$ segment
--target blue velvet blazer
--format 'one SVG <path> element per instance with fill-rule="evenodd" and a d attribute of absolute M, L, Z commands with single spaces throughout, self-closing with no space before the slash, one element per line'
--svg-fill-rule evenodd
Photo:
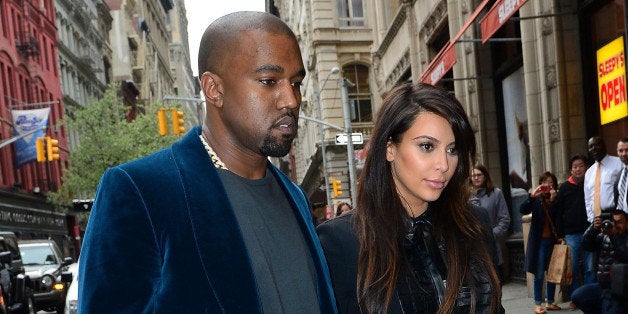
<path fill-rule="evenodd" d="M 107 170 L 100 181 L 87 228 L 80 258 L 79 291 L 79 311 L 85 313 L 261 313 L 261 306 L 250 258 L 234 213 L 218 174 L 199 138 L 200 127 L 196 127 L 170 147 L 151 155 Z M 322 313 L 336 313 L 336 307 L 327 265 L 313 225 L 308 201 L 302 190 L 271 164 L 268 169 L 274 174 L 289 199 L 310 253 L 317 276 L 318 297 Z"/>

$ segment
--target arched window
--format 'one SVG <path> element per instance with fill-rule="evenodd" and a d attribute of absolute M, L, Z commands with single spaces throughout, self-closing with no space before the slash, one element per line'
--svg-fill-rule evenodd
<path fill-rule="evenodd" d="M 337 5 L 339 21 L 339 26 L 364 26 L 365 22 L 363 4 L 363 0 L 337 0 Z"/>
<path fill-rule="evenodd" d="M 352 123 L 367 122 L 371 122 L 373 118 L 372 115 L 372 111 L 371 96 L 369 84 L 369 68 L 365 66 L 357 64 L 343 66 L 343 77 L 348 79 L 352 83 L 356 85 L 352 86 L 348 86 L 347 89 L 349 104 L 350 104 L 351 118 Z"/>

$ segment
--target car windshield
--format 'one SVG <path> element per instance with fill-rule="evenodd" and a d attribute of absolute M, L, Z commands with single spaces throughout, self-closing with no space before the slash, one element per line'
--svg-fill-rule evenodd
<path fill-rule="evenodd" d="M 47 245 L 40 246 L 20 246 L 20 251 L 21 249 L 23 263 L 26 265 L 49 264 L 56 264 L 57 262 L 53 251 L 51 247 Z"/>

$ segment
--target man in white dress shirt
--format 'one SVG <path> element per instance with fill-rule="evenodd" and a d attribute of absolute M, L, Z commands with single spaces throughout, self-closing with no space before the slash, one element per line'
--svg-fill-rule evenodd
<path fill-rule="evenodd" d="M 623 162 L 617 157 L 608 155 L 605 142 L 600 136 L 590 137 L 588 144 L 588 149 L 590 156 L 596 161 L 587 171 L 585 175 L 584 188 L 586 211 L 587 209 L 587 221 L 592 222 L 595 215 L 597 217 L 595 207 L 596 203 L 594 195 L 595 193 L 596 178 L 598 170 L 600 170 L 599 183 L 600 183 L 599 194 L 599 206 L 601 211 L 607 211 L 616 208 L 615 203 L 615 196 L 614 187 L 620 175 L 623 168 Z"/>
<path fill-rule="evenodd" d="M 619 158 L 623 164 L 623 169 L 615 185 L 615 198 L 616 208 L 623 211 L 628 213 L 628 147 L 628 137 L 625 136 L 620 139 L 617 144 L 617 154 Z"/>

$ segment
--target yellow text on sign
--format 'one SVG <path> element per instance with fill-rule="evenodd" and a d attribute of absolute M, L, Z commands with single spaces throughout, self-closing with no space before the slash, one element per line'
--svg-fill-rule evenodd
<path fill-rule="evenodd" d="M 628 103 L 626 93 L 626 70 L 624 56 L 624 41 L 623 37 L 619 37 L 601 48 L 597 52 L 597 64 L 598 84 L 599 104 L 601 123 L 603 125 L 620 119 L 624 117 L 628 116 Z"/>

